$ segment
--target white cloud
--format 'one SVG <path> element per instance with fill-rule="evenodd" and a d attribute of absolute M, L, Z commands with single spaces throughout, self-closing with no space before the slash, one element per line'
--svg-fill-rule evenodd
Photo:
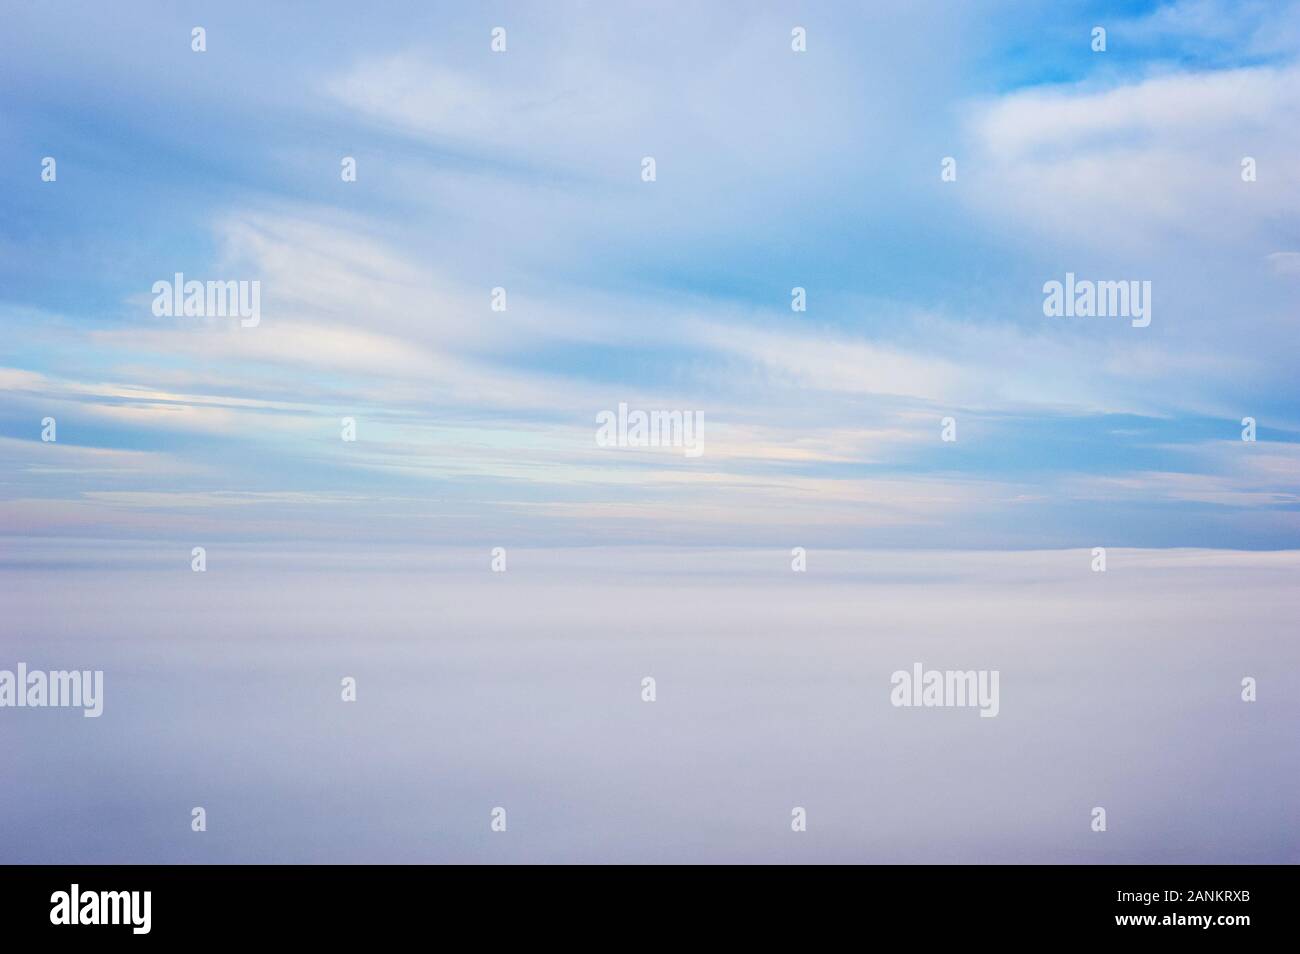
<path fill-rule="evenodd" d="M 966 165 L 976 186 L 962 193 L 988 215 L 1012 220 L 1028 231 L 1095 247 L 1146 251 L 1153 242 L 1194 237 L 1219 243 L 1260 239 L 1261 225 L 1273 216 L 1300 214 L 1300 179 L 1293 175 L 1295 153 L 1300 149 L 1300 67 L 1245 68 L 1158 76 L 1101 91 L 1087 86 L 1050 87 L 1015 92 L 978 107 L 970 124 L 976 160 Z M 1259 181 L 1243 183 L 1240 162 L 1245 155 L 1257 159 Z"/>

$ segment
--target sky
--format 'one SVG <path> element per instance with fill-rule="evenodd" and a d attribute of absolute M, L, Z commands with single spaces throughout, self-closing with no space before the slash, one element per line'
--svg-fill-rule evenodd
<path fill-rule="evenodd" d="M 1295 386 L 1300 245 L 1300 4 L 1187 0 L 1173 3 L 787 4 L 20 4 L 6 11 L 0 49 L 0 526 L 12 561 L 43 539 L 345 546 L 674 546 L 1000 549 L 1118 547 L 1296 548 L 1300 543 L 1300 397 Z M 1065 277 L 1152 282 L 1152 322 L 1044 316 L 1042 285 Z M 153 315 L 151 286 L 180 272 L 190 279 L 260 281 L 261 321 Z M 702 413 L 704 452 L 597 445 L 596 417 L 621 405 Z M 807 51 L 791 50 L 792 27 L 806 28 Z M 492 52 L 493 27 L 507 29 L 507 51 Z M 1242 418 L 1257 419 L 1257 441 L 1242 441 Z M 807 311 L 791 310 L 792 288 L 806 289 Z M 192 27 L 205 27 L 206 51 L 191 50 Z M 342 157 L 356 159 L 356 182 L 342 181 Z M 41 181 L 45 156 L 57 159 L 57 180 Z M 57 441 L 42 441 L 43 418 L 57 420 Z M 1092 51 L 1093 27 L 1106 28 L 1106 51 Z M 356 441 L 341 440 L 342 418 L 356 420 Z M 495 287 L 507 290 L 506 311 L 489 307 Z M 1255 159 L 1256 181 L 1242 181 L 1242 158 Z M 944 157 L 956 159 L 956 180 L 940 177 Z"/>

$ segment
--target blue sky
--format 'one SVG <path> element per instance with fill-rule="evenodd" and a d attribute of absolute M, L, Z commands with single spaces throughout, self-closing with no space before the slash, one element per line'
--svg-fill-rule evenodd
<path fill-rule="evenodd" d="M 13 9 L 0 42 L 0 386 L 0 527 L 18 537 L 553 545 L 610 544 L 995 548 L 1111 546 L 1289 548 L 1300 544 L 1296 304 L 1300 278 L 1300 8 L 1296 4 L 1188 2 L 1164 4 L 555 4 L 144 4 L 119 10 L 72 4 Z M 1153 282 L 1153 323 L 1043 317 L 1041 285 L 1065 275 Z M 595 446 L 595 416 L 620 404 L 704 412 L 705 454 Z M 150 286 L 179 271 L 191 278 L 262 282 L 262 323 L 152 316 Z M 508 52 L 489 51 L 492 27 L 508 29 Z M 358 182 L 340 181 L 341 157 L 357 158 Z M 357 418 L 358 441 L 339 440 L 341 417 Z M 789 50 L 794 25 L 807 27 L 807 53 Z M 40 441 L 42 417 L 58 419 L 58 442 Z M 1242 417 L 1258 419 L 1258 442 L 1240 441 Z M 791 287 L 807 288 L 808 311 L 790 311 Z M 206 27 L 208 51 L 190 50 L 190 27 Z M 57 158 L 58 181 L 41 182 L 41 157 Z M 942 157 L 957 158 L 957 182 L 939 180 Z M 489 309 L 492 287 L 508 289 L 508 311 Z M 1089 49 L 1093 26 L 1107 28 L 1107 52 Z M 940 441 L 940 420 L 956 418 L 958 441 Z M 1241 181 L 1241 157 L 1257 160 L 1258 181 Z M 645 155 L 657 159 L 657 182 L 639 179 Z"/>

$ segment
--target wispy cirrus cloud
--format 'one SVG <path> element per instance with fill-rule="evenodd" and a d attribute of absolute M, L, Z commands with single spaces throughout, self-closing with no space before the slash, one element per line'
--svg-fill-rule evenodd
<path fill-rule="evenodd" d="M 265 94 L 230 76 L 251 48 L 210 59 L 228 95 L 193 150 L 183 136 L 164 158 L 102 132 L 93 143 L 136 164 L 136 174 L 112 178 L 134 209 L 129 229 L 83 217 L 69 232 L 92 274 L 70 291 L 65 258 L 26 254 L 3 321 L 4 435 L 29 444 L 7 497 L 94 520 L 223 519 L 256 536 L 255 510 L 268 532 L 388 532 L 475 522 L 526 534 L 636 540 L 659 532 L 696 540 L 771 540 L 805 522 L 821 541 L 849 542 L 865 527 L 899 529 L 891 543 L 1069 541 L 1089 521 L 1164 544 L 1182 532 L 1176 515 L 1107 514 L 1098 480 L 1126 499 L 1254 513 L 1291 507 L 1287 459 L 1255 477 L 1197 449 L 1235 434 L 1242 415 L 1259 417 L 1263 446 L 1292 446 L 1300 416 L 1289 382 L 1296 357 L 1286 215 L 1296 209 L 1296 60 L 1285 27 L 1295 10 L 1251 7 L 1227 27 L 1213 4 L 1178 4 L 1110 21 L 1115 56 L 1044 54 L 1037 63 L 991 55 L 1036 24 L 995 4 L 991 10 L 807 11 L 813 55 L 791 56 L 785 18 L 694 10 L 695 31 L 658 18 L 632 29 L 617 11 L 593 11 L 576 34 L 529 10 L 511 19 L 511 53 L 494 57 L 473 17 L 452 17 L 438 35 L 399 38 L 352 24 L 346 59 L 303 56 L 269 63 Z M 1065 272 L 1154 279 L 1156 316 L 1150 329 L 1043 318 L 1040 287 Z M 253 330 L 226 318 L 155 319 L 148 289 L 173 273 L 261 280 L 264 320 Z M 707 449 L 703 457 L 594 445 L 595 414 L 620 404 L 702 411 Z M 75 448 L 165 454 L 187 466 L 164 476 L 92 468 L 41 484 L 30 453 L 50 463 Z M 123 89 L 159 89 L 113 106 L 123 128 L 148 128 L 165 104 L 204 102 L 201 77 L 170 89 L 145 65 L 122 74 Z M 18 216 L 74 198 L 103 165 L 76 157 L 58 191 L 14 193 Z M 59 450 L 33 443 L 43 416 L 59 417 Z M 1291 539 L 1243 521 L 1238 542 Z M 347 153 L 359 158 L 359 181 L 341 183 L 337 163 Z M 308 31 L 326 38 L 342 27 L 327 9 Z M 958 157 L 958 181 L 939 182 L 938 158 Z M 659 158 L 659 181 L 639 181 L 641 156 Z M 793 286 L 808 287 L 809 311 L 790 311 Z M 1241 156 L 1258 160 L 1258 181 L 1240 181 Z M 169 191 L 179 181 L 210 183 L 200 195 Z M 960 440 L 941 442 L 940 420 L 955 419 Z M 359 440 L 340 440 L 341 418 L 357 420 Z M 508 311 L 489 308 L 494 286 L 509 293 Z"/>

